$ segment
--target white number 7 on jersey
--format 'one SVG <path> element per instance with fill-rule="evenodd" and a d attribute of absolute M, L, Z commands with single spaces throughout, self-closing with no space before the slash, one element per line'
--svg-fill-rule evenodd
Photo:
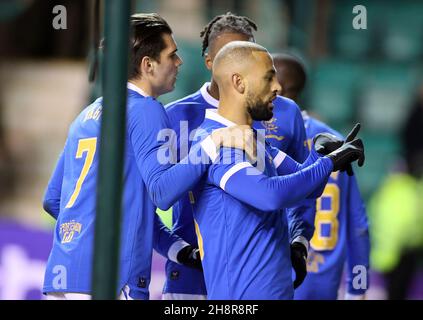
<path fill-rule="evenodd" d="M 66 206 L 67 209 L 73 206 L 81 190 L 82 185 L 84 181 L 93 162 L 96 150 L 97 138 L 89 138 L 85 139 L 80 139 L 78 143 L 78 147 L 76 155 L 76 160 L 82 157 L 85 151 L 87 153 L 85 161 L 80 175 L 77 181 L 74 191 L 71 196 L 69 201 Z"/>

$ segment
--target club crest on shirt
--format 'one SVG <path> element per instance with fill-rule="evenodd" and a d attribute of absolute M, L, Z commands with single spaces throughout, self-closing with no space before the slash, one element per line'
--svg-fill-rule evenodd
<path fill-rule="evenodd" d="M 177 280 L 179 277 L 179 271 L 177 271 L 175 270 L 171 272 L 170 280 L 171 279 L 172 280 Z"/>
<path fill-rule="evenodd" d="M 146 288 L 147 286 L 147 282 L 146 278 L 142 277 L 139 277 L 137 285 L 137 287 L 142 288 Z"/>
<path fill-rule="evenodd" d="M 60 234 L 62 238 L 61 243 L 68 243 L 72 241 L 76 232 L 80 234 L 82 229 L 82 225 L 76 221 L 72 220 L 72 221 L 60 224 L 59 234 Z"/>
<path fill-rule="evenodd" d="M 284 136 L 281 136 L 277 135 L 278 129 L 279 128 L 276 124 L 277 120 L 278 119 L 274 117 L 271 120 L 267 121 L 263 121 L 261 122 L 266 131 L 266 138 L 269 139 L 275 139 L 279 141 L 280 141 L 284 139 Z"/>

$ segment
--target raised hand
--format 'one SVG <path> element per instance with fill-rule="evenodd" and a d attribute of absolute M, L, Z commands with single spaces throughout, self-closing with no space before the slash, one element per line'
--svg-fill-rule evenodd
<path fill-rule="evenodd" d="M 357 160 L 360 167 L 364 164 L 365 158 L 364 150 L 364 146 L 361 139 L 356 139 L 352 141 L 344 143 L 341 147 L 327 155 L 333 162 L 334 166 L 333 171 L 337 171 L 347 167 L 347 165 Z"/>
<path fill-rule="evenodd" d="M 316 135 L 313 140 L 315 149 L 317 152 L 323 155 L 327 155 L 333 152 L 342 146 L 346 143 L 352 142 L 355 138 L 360 130 L 362 124 L 357 123 L 349 133 L 344 141 L 340 139 L 334 135 L 329 133 L 321 133 Z M 352 176 L 353 174 L 351 163 L 347 163 L 344 167 L 340 168 L 340 171 L 347 171 L 348 175 Z"/>

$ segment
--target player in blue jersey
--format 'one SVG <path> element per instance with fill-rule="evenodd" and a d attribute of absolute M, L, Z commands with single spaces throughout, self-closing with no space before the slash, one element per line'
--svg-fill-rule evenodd
<path fill-rule="evenodd" d="M 148 289 L 150 280 L 153 236 L 157 249 L 167 255 L 171 255 L 171 248 L 166 248 L 165 243 L 177 243 L 181 240 L 174 235 L 166 233 L 155 214 L 156 206 L 166 210 L 183 194 L 195 185 L 210 165 L 208 153 L 199 152 L 205 150 L 216 153 L 222 144 L 244 148 L 253 136 L 251 129 L 246 126 L 209 136 L 184 162 L 173 165 L 165 155 L 170 147 L 157 137 L 164 130 L 169 130 L 168 118 L 163 107 L 155 98 L 174 89 L 178 67 L 183 63 L 176 52 L 177 48 L 170 28 L 166 21 L 156 14 L 138 14 L 131 17 L 132 34 L 130 68 L 127 96 L 126 116 L 127 120 L 125 137 L 123 207 L 120 249 L 118 294 L 127 299 L 149 299 Z M 43 291 L 50 299 L 89 299 L 91 291 L 91 275 L 93 252 L 94 222 L 96 209 L 96 188 L 99 157 L 98 152 L 103 98 L 99 98 L 80 113 L 71 125 L 63 151 L 47 188 L 44 200 L 44 208 L 57 219 L 52 249 L 47 263 Z M 170 237 L 172 241 L 162 241 L 163 236 Z M 178 256 L 179 251 L 173 247 L 173 253 Z M 225 136 L 230 136 L 232 140 L 225 140 Z"/>
<path fill-rule="evenodd" d="M 346 299 L 363 299 L 368 285 L 369 252 L 370 250 L 367 219 L 365 207 L 361 197 L 355 177 L 343 172 L 334 172 L 331 176 L 321 198 L 317 202 L 315 225 L 315 233 L 311 241 L 311 247 L 308 259 L 308 274 L 303 284 L 295 293 L 295 299 L 336 299 L 341 280 L 345 262 L 347 262 L 347 290 Z M 304 88 L 306 81 L 306 73 L 301 63 L 294 57 L 282 54 L 273 55 L 274 62 L 277 72 L 278 80 L 282 86 L 282 94 L 296 101 Z M 327 132 L 342 139 L 341 135 L 322 122 L 310 116 L 303 110 L 303 115 L 308 141 L 318 133 Z M 273 146 L 278 147 L 277 141 L 270 140 Z M 278 114 L 277 107 L 273 113 Z"/>
<path fill-rule="evenodd" d="M 291 273 L 290 246 L 286 213 L 282 210 L 308 198 L 314 198 L 320 195 L 331 172 L 335 171 L 360 157 L 360 165 L 364 161 L 361 140 L 345 143 L 342 147 L 326 156 L 320 157 L 313 148 L 305 162 L 301 165 L 284 153 L 266 143 L 264 137 L 257 144 L 257 162 L 253 165 L 243 153 L 229 148 L 224 149 L 210 167 L 207 174 L 193 192 L 194 203 L 194 217 L 207 291 L 209 299 L 293 299 L 293 288 Z M 213 76 L 219 87 L 220 98 L 218 110 L 206 110 L 206 118 L 196 135 L 199 139 L 220 128 L 243 124 L 252 125 L 253 121 L 265 121 L 272 118 L 274 106 L 272 102 L 281 88 L 276 78 L 276 73 L 272 59 L 266 49 L 259 45 L 244 41 L 237 41 L 226 44 L 216 55 L 213 65 Z"/>
<path fill-rule="evenodd" d="M 183 158 L 189 151 L 195 132 L 205 118 L 206 109 L 217 109 L 219 102 L 219 91 L 213 76 L 210 82 L 205 83 L 197 92 L 169 104 L 165 107 L 172 127 L 177 134 L 178 144 L 178 159 Z M 258 29 L 255 23 L 246 17 L 227 13 L 215 17 L 205 27 L 201 34 L 203 38 L 202 49 L 202 54 L 205 58 L 205 65 L 211 71 L 216 54 L 224 45 L 232 41 L 254 41 L 253 31 Z M 282 144 L 278 147 L 300 163 L 306 159 L 308 152 L 305 142 L 306 136 L 303 122 L 299 108 L 292 100 L 278 96 L 273 103 L 284 110 L 283 125 L 279 127 L 277 134 L 270 125 L 268 129 L 270 137 L 278 140 Z M 201 270 L 186 267 L 169 260 L 166 264 L 166 281 L 163 291 L 163 299 L 205 299 L 207 294 Z M 306 266 L 303 258 L 307 253 L 308 243 L 314 231 L 314 224 L 307 224 L 300 219 L 304 212 L 315 211 L 309 204 L 300 206 L 290 212 L 289 224 L 291 228 L 292 256 L 297 276 L 296 286 L 300 285 L 306 274 Z M 191 192 L 184 195 L 173 207 L 173 232 L 182 237 L 193 246 L 197 246 L 197 240 L 192 216 L 194 200 Z M 256 122 L 254 126 L 259 129 L 263 127 L 262 122 Z"/>

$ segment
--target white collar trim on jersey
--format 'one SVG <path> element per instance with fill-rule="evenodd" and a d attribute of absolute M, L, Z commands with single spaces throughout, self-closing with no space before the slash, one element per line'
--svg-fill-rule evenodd
<path fill-rule="evenodd" d="M 211 96 L 207 90 L 210 85 L 210 82 L 207 82 L 201 87 L 200 92 L 202 96 L 208 104 L 209 104 L 216 108 L 218 107 L 219 101 Z"/>
<path fill-rule="evenodd" d="M 134 83 L 127 82 L 127 88 L 136 92 L 145 97 L 148 97 L 149 95 L 145 93 L 142 89 L 133 84 Z"/>
<path fill-rule="evenodd" d="M 235 123 L 229 120 L 218 114 L 217 109 L 206 109 L 205 116 L 206 119 L 209 119 L 220 123 L 228 127 L 231 127 L 236 125 Z"/>

